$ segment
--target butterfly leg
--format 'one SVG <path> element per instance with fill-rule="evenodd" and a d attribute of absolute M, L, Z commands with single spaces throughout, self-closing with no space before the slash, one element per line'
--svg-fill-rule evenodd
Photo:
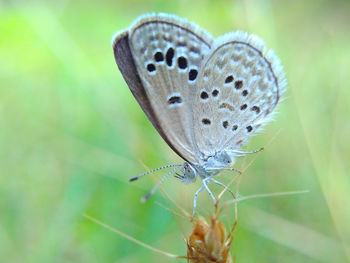
<path fill-rule="evenodd" d="M 264 147 L 263 147 L 259 149 L 254 151 L 248 152 L 241 151 L 235 150 L 229 150 L 226 152 L 233 153 L 235 157 L 240 157 L 245 156 L 249 154 L 252 154 L 257 153 L 264 150 Z"/>
<path fill-rule="evenodd" d="M 212 178 L 210 178 L 210 181 L 216 184 L 221 186 L 226 189 L 228 190 L 226 191 L 228 191 L 232 194 L 234 195 L 232 191 L 224 184 Z"/>
<path fill-rule="evenodd" d="M 192 217 L 194 217 L 196 209 L 197 199 L 198 196 L 201 191 L 205 189 L 205 188 L 203 185 L 195 194 L 194 198 L 193 211 Z"/>
<path fill-rule="evenodd" d="M 215 205 L 216 202 L 216 199 L 213 194 L 210 190 L 207 184 L 207 181 L 209 181 L 211 177 L 208 177 L 202 180 L 203 184 L 203 185 L 213 200 Z"/>
<path fill-rule="evenodd" d="M 227 186 L 222 183 L 212 178 L 209 179 L 209 180 L 214 183 L 223 187 L 226 188 L 226 187 Z"/>
<path fill-rule="evenodd" d="M 231 167 L 232 168 L 208 168 L 205 170 L 210 171 L 222 171 L 226 170 L 230 171 L 234 171 L 240 174 L 241 176 L 242 172 L 240 170 L 236 169 Z"/>

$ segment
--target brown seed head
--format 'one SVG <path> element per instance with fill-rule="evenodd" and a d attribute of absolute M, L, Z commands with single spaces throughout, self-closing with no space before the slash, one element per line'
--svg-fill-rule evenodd
<path fill-rule="evenodd" d="M 204 219 L 198 219 L 194 224 L 192 232 L 187 243 L 187 254 L 188 262 L 193 263 L 232 263 L 232 259 L 230 255 L 229 250 L 231 244 L 232 238 L 231 234 L 227 236 L 224 224 L 215 218 L 211 218 L 209 226 Z"/>

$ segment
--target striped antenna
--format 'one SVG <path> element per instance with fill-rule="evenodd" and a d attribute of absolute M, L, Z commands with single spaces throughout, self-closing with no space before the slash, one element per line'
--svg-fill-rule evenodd
<path fill-rule="evenodd" d="M 168 165 L 154 169 L 150 171 L 144 173 L 138 176 L 130 178 L 129 181 L 131 182 L 139 179 L 140 178 L 144 177 L 144 176 L 152 173 L 162 169 L 173 167 L 182 167 L 183 165 L 176 164 L 174 165 Z"/>
<path fill-rule="evenodd" d="M 176 167 L 173 169 L 161 178 L 158 182 L 145 196 L 141 198 L 141 202 L 146 202 L 149 197 L 154 194 L 154 193 L 158 188 L 164 181 L 166 178 L 174 173 L 179 169 L 182 167 Z M 182 166 L 181 164 L 180 166 Z"/>

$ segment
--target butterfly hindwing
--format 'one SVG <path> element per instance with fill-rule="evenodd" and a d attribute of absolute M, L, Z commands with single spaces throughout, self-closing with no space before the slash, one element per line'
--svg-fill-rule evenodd
<path fill-rule="evenodd" d="M 238 150 L 268 118 L 279 101 L 285 83 L 282 69 L 277 58 L 270 52 L 266 53 L 263 42 L 256 36 L 237 31 L 217 38 L 213 46 L 213 50 L 202 68 L 199 84 L 200 88 L 195 96 L 194 118 L 195 122 L 194 133 L 195 141 L 204 156 L 210 156 L 222 150 Z"/>

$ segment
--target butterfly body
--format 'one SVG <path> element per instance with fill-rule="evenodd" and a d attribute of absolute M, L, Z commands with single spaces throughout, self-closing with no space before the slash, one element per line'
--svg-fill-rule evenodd
<path fill-rule="evenodd" d="M 186 163 L 183 165 L 183 169 L 182 171 L 183 175 L 178 178 L 182 180 L 182 181 L 186 183 L 190 183 L 195 182 L 198 177 L 200 177 L 202 180 L 206 178 L 209 178 L 216 175 L 219 172 L 217 171 L 207 171 L 203 166 L 191 164 L 190 163 Z"/>
<path fill-rule="evenodd" d="M 177 177 L 187 183 L 193 182 L 200 176 L 204 188 L 212 195 L 207 186 L 208 181 L 214 182 L 212 177 L 231 166 L 236 158 L 247 154 L 239 150 L 257 130 L 267 123 L 286 86 L 283 70 L 278 59 L 271 50 L 267 52 L 264 44 L 259 37 L 238 31 L 215 38 L 198 26 L 174 15 L 162 14 L 141 15 L 127 30 L 117 32 L 112 41 L 115 59 L 119 68 L 131 91 L 145 113 L 159 133 L 167 143 L 185 162 L 182 168 L 182 175 Z"/>
<path fill-rule="evenodd" d="M 183 167 L 183 175 L 180 179 L 187 183 L 194 182 L 198 176 L 202 179 L 211 178 L 216 175 L 222 170 L 226 169 L 232 165 L 234 161 L 235 156 L 234 158 L 233 154 L 229 154 L 224 151 L 215 154 L 204 159 L 201 164 L 193 164 L 186 162 Z"/>

